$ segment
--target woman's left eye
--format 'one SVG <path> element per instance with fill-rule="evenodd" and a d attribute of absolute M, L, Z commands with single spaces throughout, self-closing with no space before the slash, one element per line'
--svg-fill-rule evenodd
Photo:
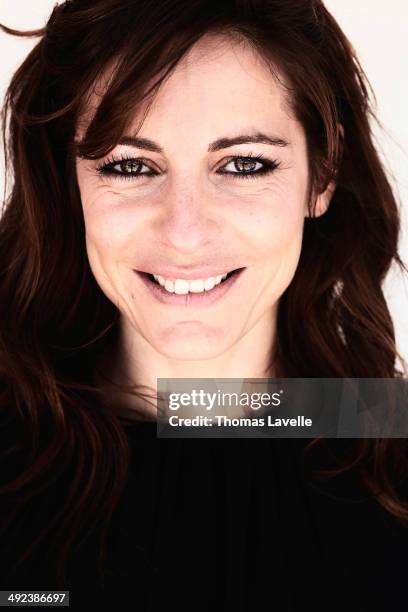
<path fill-rule="evenodd" d="M 218 174 L 222 174 L 232 178 L 254 178 L 271 173 L 279 167 L 279 162 L 272 160 L 264 159 L 262 155 L 254 156 L 250 155 L 248 156 L 236 156 L 232 158 L 217 171 Z M 102 175 L 120 179 L 134 180 L 142 176 L 157 176 L 159 173 L 146 164 L 143 159 L 131 158 L 133 159 L 109 160 L 97 168 L 97 172 Z M 233 168 L 228 170 L 228 165 Z"/>
<path fill-rule="evenodd" d="M 272 160 L 264 159 L 262 155 L 256 156 L 248 155 L 250 156 L 236 157 L 233 158 L 218 171 L 218 173 L 223 174 L 230 175 L 235 178 L 254 178 L 271 173 L 279 167 L 279 162 Z M 225 170 L 231 163 L 236 171 Z"/>

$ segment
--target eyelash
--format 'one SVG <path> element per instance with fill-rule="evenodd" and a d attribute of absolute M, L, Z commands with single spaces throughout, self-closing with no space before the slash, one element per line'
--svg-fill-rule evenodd
<path fill-rule="evenodd" d="M 249 172 L 240 172 L 218 171 L 221 174 L 227 175 L 229 178 L 248 179 L 255 179 L 273 172 L 281 165 L 277 160 L 264 159 L 262 154 L 254 156 L 251 153 L 247 155 L 233 156 L 223 165 L 225 166 L 234 161 L 240 160 L 263 163 L 263 167 L 255 171 Z M 159 173 L 151 169 L 149 172 L 139 172 L 134 174 L 128 173 L 121 173 L 113 170 L 113 166 L 124 162 L 133 162 L 139 164 L 138 168 L 144 165 L 148 167 L 143 158 L 137 158 L 119 157 L 121 158 L 110 157 L 102 164 L 96 168 L 97 172 L 102 176 L 108 176 L 112 177 L 116 180 L 134 180 L 144 176 L 157 176 Z"/>

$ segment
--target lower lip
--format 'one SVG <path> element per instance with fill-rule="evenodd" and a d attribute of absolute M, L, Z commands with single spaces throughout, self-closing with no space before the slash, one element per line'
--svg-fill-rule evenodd
<path fill-rule="evenodd" d="M 206 306 L 222 299 L 231 289 L 236 283 L 241 276 L 245 268 L 241 268 L 232 274 L 232 275 L 209 291 L 205 291 L 200 293 L 196 293 L 180 294 L 170 293 L 158 284 L 150 280 L 149 276 L 146 272 L 135 271 L 137 275 L 142 281 L 152 296 L 160 302 L 164 304 L 195 307 L 196 306 Z"/>

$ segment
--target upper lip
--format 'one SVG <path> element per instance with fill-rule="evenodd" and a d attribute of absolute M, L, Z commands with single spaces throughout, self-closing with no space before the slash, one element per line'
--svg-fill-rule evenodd
<path fill-rule="evenodd" d="M 201 267 L 203 268 L 188 269 L 188 271 L 168 268 L 162 268 L 154 270 L 143 271 L 157 276 L 161 276 L 166 279 L 181 279 L 185 280 L 206 279 L 210 277 L 214 277 L 226 274 L 239 268 L 230 268 L 226 270 L 217 270 Z"/>

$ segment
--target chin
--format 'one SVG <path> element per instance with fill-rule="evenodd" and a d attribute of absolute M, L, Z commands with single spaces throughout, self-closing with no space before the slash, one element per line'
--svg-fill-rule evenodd
<path fill-rule="evenodd" d="M 163 343 L 162 342 L 157 345 L 157 350 L 171 360 L 190 361 L 195 361 L 210 360 L 216 358 L 227 350 L 228 346 L 223 342 L 215 342 L 213 338 L 199 338 L 196 336 L 188 339 L 180 339 Z"/>

